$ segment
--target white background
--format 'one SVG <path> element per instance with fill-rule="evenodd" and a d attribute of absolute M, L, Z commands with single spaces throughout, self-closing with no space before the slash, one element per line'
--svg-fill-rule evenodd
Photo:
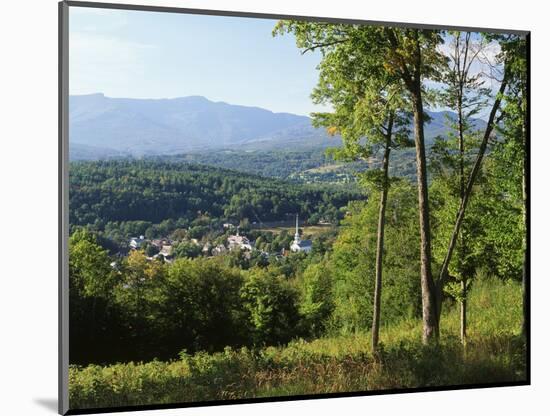
<path fill-rule="evenodd" d="M 0 415 L 51 415 L 55 413 L 57 390 L 57 72 L 57 0 L 13 0 L 1 2 L 0 43 L 0 132 L 0 254 Z M 496 0 L 427 1 L 401 0 L 374 1 L 324 0 L 242 0 L 164 1 L 141 1 L 146 4 L 272 13 L 515 29 L 532 30 L 532 315 L 532 386 L 448 392 L 426 393 L 215 407 L 146 412 L 147 415 L 281 415 L 350 413 L 355 414 L 489 415 L 549 414 L 550 372 L 548 356 L 550 287 L 547 273 L 548 199 L 548 161 L 550 154 L 548 103 L 549 43 L 549 15 L 544 2 Z"/>

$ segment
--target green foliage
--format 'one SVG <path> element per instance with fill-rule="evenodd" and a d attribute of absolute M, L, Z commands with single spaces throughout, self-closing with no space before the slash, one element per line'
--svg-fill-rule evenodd
<path fill-rule="evenodd" d="M 422 346 L 419 238 L 417 188 L 405 180 L 392 179 L 387 201 L 379 350 L 373 355 L 368 337 L 372 322 L 376 240 L 380 194 L 389 184 L 380 167 L 380 149 L 393 149 L 389 175 L 413 176 L 415 168 L 409 133 L 411 104 L 421 98 L 452 107 L 462 93 L 464 146 L 458 146 L 456 133 L 436 139 L 431 149 L 430 216 L 434 266 L 443 259 L 454 222 L 464 181 L 480 143 L 474 117 L 486 105 L 479 75 L 458 80 L 438 47 L 443 39 L 440 31 L 287 21 L 278 24 L 274 33 L 292 32 L 301 51 L 321 51 L 320 78 L 312 96 L 315 103 L 330 105 L 334 112 L 313 114 L 314 124 L 342 137 L 342 147 L 329 151 L 238 152 L 184 155 L 158 159 L 72 163 L 70 171 L 71 237 L 69 243 L 70 300 L 70 401 L 73 408 L 150 404 L 497 382 L 525 380 L 525 340 L 519 336 L 522 319 L 521 277 L 526 245 L 525 212 L 526 65 L 524 40 L 516 37 L 486 36 L 501 43 L 500 65 L 505 61 L 510 83 L 504 98 L 504 110 L 481 173 L 477 179 L 449 271 L 468 281 L 472 288 L 465 295 L 453 280 L 448 286 L 443 308 L 439 345 Z M 315 237 L 311 254 L 285 252 L 294 236 L 280 225 L 297 213 L 311 224 L 326 220 L 334 225 L 330 231 Z M 256 243 L 257 250 L 236 250 L 210 259 L 200 255 L 204 244 L 224 244 L 230 232 L 222 223 L 231 222 Z M 151 238 L 171 236 L 176 242 L 173 263 L 150 259 L 158 251 L 150 244 L 126 254 L 127 238 L 141 235 Z M 469 341 L 464 347 L 455 335 L 460 324 L 458 303 L 466 295 Z M 446 84 L 440 95 L 426 90 L 426 79 Z M 241 172 L 192 164 L 188 162 L 232 168 Z M 457 119 L 448 117 L 449 128 L 457 130 Z M 326 182 L 352 182 L 346 187 Z M 322 186 L 306 182 L 326 181 Z"/>
<path fill-rule="evenodd" d="M 494 35 L 501 47 L 501 52 L 497 58 L 502 62 L 506 62 L 509 78 L 509 87 L 504 97 L 504 121 L 496 128 L 503 139 L 495 144 L 488 170 L 488 190 L 491 209 L 485 218 L 488 238 L 493 254 L 503 260 L 494 267 L 500 276 L 521 278 L 526 257 L 527 241 L 526 229 L 527 225 L 527 172 L 526 168 L 528 131 L 528 75 L 527 42 L 524 37 Z"/>
<path fill-rule="evenodd" d="M 389 45 L 383 30 L 366 26 L 343 25 L 290 21 L 280 21 L 274 29 L 274 34 L 292 33 L 295 37 L 297 46 L 303 53 L 319 49 L 323 57 L 319 66 L 319 80 L 312 94 L 313 103 L 329 105 L 334 109 L 331 113 L 313 113 L 313 125 L 325 127 L 330 135 L 338 134 L 342 137 L 343 147 L 331 149 L 329 153 L 333 158 L 347 161 L 370 160 L 380 146 L 395 148 L 411 146 L 414 144 L 409 138 L 410 113 L 407 109 L 409 105 L 402 82 L 395 72 L 387 70 L 383 62 L 388 56 L 381 51 Z"/>
<path fill-rule="evenodd" d="M 325 333 L 327 328 L 327 324 L 334 310 L 332 272 L 328 261 L 323 261 L 319 263 L 311 263 L 302 275 L 301 289 L 302 288 L 300 307 L 300 311 L 304 318 L 304 326 L 311 336 L 319 336 Z"/>
<path fill-rule="evenodd" d="M 75 232 L 70 240 L 71 295 L 71 362 L 78 363 L 147 360 L 154 358 L 170 359 L 183 348 L 193 352 L 198 350 L 219 351 L 226 346 L 283 344 L 296 337 L 320 336 L 327 333 L 348 334 L 369 329 L 371 324 L 375 234 L 378 211 L 376 189 L 371 198 L 368 202 L 357 202 L 348 207 L 348 214 L 337 235 L 329 233 L 314 242 L 314 251 L 309 255 L 295 253 L 282 257 L 265 257 L 259 252 L 248 253 L 237 250 L 215 259 L 184 259 L 195 255 L 187 253 L 172 265 L 146 259 L 142 252 L 133 252 L 126 258 L 111 257 L 99 244 L 100 238 L 83 228 Z M 518 277 L 521 270 L 520 188 L 514 187 L 505 193 L 500 190 L 507 160 L 503 149 L 488 158 L 486 171 L 472 201 L 471 231 L 477 237 L 471 239 L 473 257 L 465 258 L 479 270 L 489 270 L 501 277 Z M 381 323 L 387 326 L 420 314 L 420 304 L 418 270 L 418 236 L 415 188 L 406 182 L 394 181 L 388 200 Z M 454 210 L 446 189 L 438 178 L 432 185 L 436 230 L 440 231 L 450 224 Z M 293 237 L 288 233 L 275 234 L 252 229 L 253 236 L 270 251 L 286 247 Z M 177 257 L 191 247 L 187 243 L 175 251 Z M 195 221 L 199 225 L 212 219 L 201 214 Z M 88 347 L 90 341 L 97 345 L 92 352 Z M 244 281 L 240 273 L 249 269 Z M 435 238 L 436 251 L 440 240 Z M 195 254 L 198 246 L 193 244 Z"/>
<path fill-rule="evenodd" d="M 71 166 L 71 225 L 93 224 L 97 218 L 106 223 L 110 221 L 144 221 L 159 222 L 171 218 L 180 220 L 182 216 L 190 221 L 199 217 L 202 212 L 217 217 L 256 220 L 258 215 L 263 221 L 286 219 L 285 215 L 297 213 L 305 217 L 313 213 L 313 206 L 319 209 L 327 202 L 342 206 L 352 197 L 360 196 L 344 190 L 329 190 L 312 187 L 302 187 L 271 179 L 203 166 L 164 162 L 145 161 L 75 162 Z"/>
<path fill-rule="evenodd" d="M 224 168 L 251 174 L 282 179 L 293 183 L 322 184 L 326 187 L 339 188 L 345 187 L 351 190 L 359 190 L 358 186 L 355 182 L 357 174 L 365 172 L 370 168 L 380 165 L 380 152 L 373 152 L 372 156 L 368 161 L 362 160 L 351 161 L 344 157 L 339 158 L 337 154 L 340 148 L 330 147 L 326 149 L 271 151 L 242 151 L 236 150 L 216 152 L 206 152 L 187 154 L 162 158 L 162 160 L 174 162 L 184 162 Z M 414 157 L 414 149 L 410 149 L 405 137 L 401 134 L 397 139 L 390 166 L 393 176 L 414 178 L 415 174 Z M 337 138 L 326 143 L 331 146 L 336 146 Z M 315 213 L 310 217 L 310 223 L 315 223 L 311 218 L 315 215 L 322 215 Z M 345 159 L 344 164 L 338 159 Z"/>
<path fill-rule="evenodd" d="M 278 264 L 270 265 L 259 251 L 247 259 L 247 267 L 223 264 L 232 256 L 221 258 L 178 258 L 171 264 L 158 260 L 149 260 L 143 251 L 131 251 L 129 255 L 112 266 L 107 252 L 98 245 L 93 235 L 83 230 L 75 234 L 70 240 L 71 270 L 71 317 L 71 363 L 108 362 L 173 358 L 183 348 L 193 352 L 201 350 L 212 352 L 222 350 L 227 346 L 282 344 L 301 334 L 302 328 L 298 300 L 298 291 L 281 271 L 286 269 L 293 277 L 298 271 L 299 259 L 305 260 L 303 255 L 290 256 Z M 243 280 L 242 268 L 253 267 Z M 234 251 L 235 255 L 245 256 L 246 252 Z M 95 347 L 91 351 L 89 345 L 93 340 Z"/>
<path fill-rule="evenodd" d="M 243 151 L 234 150 L 194 153 L 180 155 L 167 159 L 173 161 L 183 161 L 189 163 L 206 165 L 239 171 L 262 176 L 282 179 L 294 182 L 299 182 L 301 173 L 334 163 L 332 159 L 326 155 L 323 149 L 304 150 Z M 338 182 L 338 176 L 334 174 L 325 176 L 325 182 Z M 361 169 L 357 164 L 349 169 L 342 169 L 341 173 L 348 173 L 354 169 Z"/>
<path fill-rule="evenodd" d="M 284 275 L 288 280 L 299 276 L 308 265 L 311 262 L 315 261 L 315 258 L 302 252 L 294 253 L 290 252 L 283 257 L 272 257 L 270 260 L 270 270 L 277 275 Z"/>
<path fill-rule="evenodd" d="M 335 305 L 334 312 L 331 318 L 330 326 L 344 333 L 351 333 L 361 330 L 366 330 L 372 324 L 372 296 L 374 288 L 374 260 L 376 220 L 365 208 L 363 204 L 355 204 L 350 207 L 350 212 L 343 222 L 341 230 L 337 239 L 334 244 L 330 270 L 334 272 L 333 279 L 334 301 Z"/>
<path fill-rule="evenodd" d="M 374 288 L 374 269 L 378 207 L 376 194 L 366 203 L 356 203 L 351 206 L 349 214 L 343 222 L 340 233 L 334 245 L 329 268 L 333 273 L 333 280 L 335 309 L 331 319 L 330 327 L 337 332 L 349 333 L 369 329 L 372 323 L 372 296 Z M 405 182 L 397 182 L 389 189 L 386 230 L 386 246 L 383 267 L 382 315 L 382 322 L 388 324 L 407 317 L 418 316 L 420 309 L 420 303 L 418 271 L 419 266 L 418 249 L 418 232 L 415 194 L 412 186 Z"/>
<path fill-rule="evenodd" d="M 166 350 L 166 354 L 174 356 L 175 352 L 185 348 L 192 351 L 202 350 L 211 351 L 219 351 L 227 345 L 241 345 L 246 342 L 246 328 L 242 324 L 244 317 L 244 310 L 239 297 L 243 281 L 239 271 L 225 266 L 217 261 L 209 259 L 199 259 L 193 260 L 181 258 L 168 267 L 166 284 L 161 288 L 161 300 L 157 306 L 159 317 L 157 323 L 161 328 L 157 345 Z"/>
<path fill-rule="evenodd" d="M 199 353 L 192 355 L 183 352 L 177 361 L 119 364 L 103 367 L 95 365 L 84 367 L 71 366 L 69 373 L 69 389 L 71 408 L 92 408 L 97 407 L 172 403 L 295 395 L 452 385 L 525 381 L 526 348 L 522 338 L 517 337 L 521 323 L 521 293 L 519 283 L 484 279 L 476 281 L 469 295 L 471 331 L 471 338 L 466 350 L 451 334 L 460 321 L 453 305 L 445 305 L 442 321 L 449 330 L 442 333 L 442 341 L 438 347 L 421 345 L 419 321 L 410 319 L 382 329 L 380 350 L 375 358 L 371 353 L 368 333 L 317 339 L 311 342 L 297 340 L 283 347 L 269 347 L 259 350 L 225 348 L 223 352 L 211 354 Z"/>
<path fill-rule="evenodd" d="M 193 258 L 197 257 L 201 254 L 202 248 L 201 246 L 189 241 L 182 241 L 174 247 L 174 256 L 178 258 Z"/>
<path fill-rule="evenodd" d="M 71 362 L 92 362 L 96 360 L 102 362 L 108 362 L 111 354 L 116 357 L 119 345 L 115 334 L 120 330 L 123 324 L 120 311 L 114 301 L 114 290 L 119 281 L 118 272 L 109 265 L 111 261 L 106 250 L 101 247 L 96 236 L 85 230 L 77 230 L 69 240 L 69 312 L 70 356 Z M 93 351 L 88 350 L 92 342 L 95 347 Z"/>
<path fill-rule="evenodd" d="M 98 296 L 108 297 L 114 284 L 115 275 L 109 264 L 109 259 L 107 251 L 100 246 L 98 239 L 95 235 L 88 231 L 81 229 L 72 234 L 69 243 L 69 261 L 70 289 L 72 294 L 80 294 L 83 296 Z"/>
<path fill-rule="evenodd" d="M 487 38 L 480 36 L 476 37 L 468 32 L 449 32 L 450 49 L 448 65 L 443 72 L 444 87 L 438 92 L 442 104 L 457 112 L 447 116 L 446 123 L 450 129 L 447 137 L 439 137 L 435 140 L 430 157 L 430 169 L 433 175 L 430 191 L 432 209 L 432 236 L 434 261 L 442 264 L 447 254 L 449 242 L 453 234 L 456 217 L 462 200 L 466 195 L 466 186 L 482 141 L 484 131 L 479 131 L 474 128 L 474 117 L 487 106 L 491 91 L 487 88 L 482 74 L 471 70 L 472 65 L 479 64 L 479 60 L 488 46 Z M 481 220 L 483 214 L 486 210 L 485 201 L 478 195 L 481 190 L 478 186 L 473 188 L 471 198 L 457 237 L 456 252 L 447 268 L 451 280 L 446 284 L 445 291 L 455 299 L 461 301 L 465 299 L 465 294 L 486 253 L 483 241 L 484 231 Z M 477 175 L 477 183 L 482 184 L 484 180 L 482 173 Z"/>
<path fill-rule="evenodd" d="M 523 165 L 522 153 L 515 142 L 497 143 L 498 151 L 493 152 L 486 162 L 486 182 L 481 190 L 485 207 L 479 218 L 483 228 L 483 258 L 482 268 L 488 272 L 504 279 L 511 278 L 521 280 L 525 260 L 526 226 L 524 219 L 525 206 L 523 198 L 521 184 L 523 173 L 522 165 Z"/>
<path fill-rule="evenodd" d="M 494 145 L 493 150 L 486 158 L 483 169 L 480 173 L 466 212 L 456 253 L 451 262 L 449 269 L 452 276 L 464 276 L 468 281 L 474 277 L 477 271 L 485 271 L 503 279 L 521 279 L 524 257 L 524 245 L 525 228 L 522 215 L 523 205 L 521 183 L 521 154 L 518 158 L 513 142 L 499 142 Z M 432 181 L 430 197 L 433 208 L 433 253 L 436 262 L 441 262 L 446 252 L 459 205 L 456 176 L 439 175 Z M 448 292 L 455 296 L 459 294 L 457 281 L 450 283 Z"/>
<path fill-rule="evenodd" d="M 243 222 L 243 232 L 251 222 L 261 222 L 286 220 L 297 213 L 304 219 L 316 214 L 320 218 L 336 223 L 342 217 L 340 210 L 352 199 L 365 199 L 364 195 L 356 189 L 338 187 L 295 184 L 280 180 L 209 167 L 178 162 L 128 160 L 124 161 L 72 162 L 70 169 L 70 222 L 72 227 L 86 226 L 116 242 L 121 247 L 127 247 L 129 238 L 141 235 L 151 238 L 165 237 L 177 229 L 188 228 L 187 237 L 200 239 L 214 231 L 220 230 L 223 221 Z"/>
<path fill-rule="evenodd" d="M 276 275 L 263 269 L 252 269 L 248 274 L 241 292 L 244 308 L 247 310 L 252 331 L 252 337 L 255 345 L 269 345 L 285 343 L 297 335 L 300 317 L 297 305 L 298 295 L 297 291 L 291 287 L 284 276 Z"/>
<path fill-rule="evenodd" d="M 144 248 L 144 250 L 147 256 L 152 257 L 159 253 L 159 249 L 153 245 L 151 244 L 147 244 Z"/>

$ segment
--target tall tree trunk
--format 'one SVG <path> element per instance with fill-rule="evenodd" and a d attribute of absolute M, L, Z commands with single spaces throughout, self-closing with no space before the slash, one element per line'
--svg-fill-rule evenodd
<path fill-rule="evenodd" d="M 386 208 L 387 197 L 389 186 L 388 170 L 389 168 L 389 160 L 391 149 L 391 142 L 393 123 L 393 113 L 390 113 L 386 134 L 385 146 L 382 169 L 383 174 L 381 195 L 379 207 L 379 212 L 377 234 L 375 277 L 374 300 L 372 330 L 372 348 L 375 352 L 378 348 L 381 301 L 382 281 L 382 264 L 384 245 L 385 214 Z"/>
<path fill-rule="evenodd" d="M 463 345 L 466 345 L 466 338 L 467 334 L 466 330 L 467 320 L 467 300 L 466 295 L 467 297 L 467 291 L 466 280 L 464 276 L 460 282 L 461 286 L 461 291 L 460 314 L 460 324 L 461 340 Z"/>
<path fill-rule="evenodd" d="M 431 267 L 431 243 L 427 175 L 424 134 L 424 120 L 421 79 L 422 55 L 418 30 L 412 30 L 412 34 L 415 42 L 414 53 L 414 63 L 409 66 L 402 59 L 397 62 L 401 69 L 404 82 L 410 94 L 413 107 L 415 144 L 416 152 L 417 182 L 418 191 L 420 235 L 420 254 L 421 270 L 420 270 L 422 301 L 423 327 L 422 338 L 424 345 L 439 338 L 439 331 L 436 293 L 437 288 L 433 279 Z M 394 31 L 386 28 L 390 43 L 394 49 L 398 49 L 398 44 Z"/>
<path fill-rule="evenodd" d="M 458 117 L 459 147 L 459 157 L 460 191 L 460 202 L 464 198 L 465 190 L 464 154 L 465 149 L 464 142 L 464 126 L 462 102 L 463 90 L 463 83 L 464 75 L 461 73 L 461 78 L 457 103 Z M 460 308 L 460 330 L 461 340 L 464 346 L 466 343 L 466 307 L 467 309 L 466 300 L 467 291 L 466 280 L 464 273 L 463 261 L 465 254 L 465 243 L 463 235 L 461 235 L 459 248 L 460 254 L 458 272 L 461 287 Z"/>
<path fill-rule="evenodd" d="M 427 172 L 424 137 L 424 119 L 422 99 L 420 85 L 420 79 L 417 79 L 417 88 L 413 96 L 414 133 L 415 137 L 417 176 L 419 209 L 420 241 L 421 282 L 422 300 L 423 326 L 422 341 L 426 344 L 433 340 L 437 340 L 439 336 L 439 330 L 436 300 L 436 290 L 431 268 L 431 242 L 427 176 Z"/>

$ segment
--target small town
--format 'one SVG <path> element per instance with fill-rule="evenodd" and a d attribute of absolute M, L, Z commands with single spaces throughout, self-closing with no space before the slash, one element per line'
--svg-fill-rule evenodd
<path fill-rule="evenodd" d="M 253 252 L 258 252 L 258 254 L 266 258 L 272 256 L 283 257 L 291 253 L 310 253 L 313 247 L 313 243 L 311 239 L 302 239 L 300 235 L 299 220 L 299 216 L 296 215 L 294 236 L 290 243 L 278 251 L 266 251 L 261 248 L 256 246 L 256 240 L 252 240 L 238 230 L 240 227 L 228 222 L 223 224 L 224 236 L 227 235 L 225 241 L 216 243 L 212 241 L 207 241 L 203 243 L 196 238 L 186 238 L 178 240 L 166 237 L 152 239 L 148 239 L 143 235 L 130 238 L 128 246 L 130 250 L 145 250 L 148 260 L 154 260 L 159 259 L 170 264 L 178 256 L 176 248 L 181 244 L 191 248 L 186 254 L 192 254 L 185 257 L 196 257 L 200 255 L 207 257 L 211 257 L 223 255 L 232 252 L 238 251 L 242 252 L 245 258 L 250 258 Z M 326 222 L 322 225 L 331 225 Z"/>

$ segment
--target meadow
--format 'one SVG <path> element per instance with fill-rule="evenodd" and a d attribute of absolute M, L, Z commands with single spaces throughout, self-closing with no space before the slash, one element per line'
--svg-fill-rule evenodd
<path fill-rule="evenodd" d="M 295 222 L 292 220 L 288 220 L 286 221 L 274 222 L 270 222 L 258 224 L 252 224 L 250 229 L 260 230 L 264 232 L 269 232 L 274 234 L 278 234 L 285 232 L 290 235 L 293 235 L 295 232 Z M 336 228 L 331 224 L 318 224 L 314 225 L 303 225 L 300 227 L 304 236 L 317 236 L 324 233 L 328 231 L 334 230 Z"/>
<path fill-rule="evenodd" d="M 521 285 L 516 282 L 486 278 L 475 281 L 468 299 L 468 313 L 469 331 L 467 344 L 463 346 L 459 337 L 459 312 L 456 304 L 446 303 L 441 320 L 441 332 L 439 345 L 423 345 L 421 341 L 421 323 L 416 319 L 409 319 L 381 328 L 380 347 L 376 354 L 372 353 L 369 332 L 362 332 L 316 339 L 310 342 L 298 339 L 279 347 L 231 349 L 211 354 L 199 352 L 192 355 L 182 352 L 179 359 L 167 362 L 157 361 L 107 365 L 71 366 L 69 373 L 70 408 L 89 408 L 270 397 L 313 394 L 386 390 L 488 383 L 519 382 L 526 380 L 525 343 L 520 334 L 522 318 Z"/>

